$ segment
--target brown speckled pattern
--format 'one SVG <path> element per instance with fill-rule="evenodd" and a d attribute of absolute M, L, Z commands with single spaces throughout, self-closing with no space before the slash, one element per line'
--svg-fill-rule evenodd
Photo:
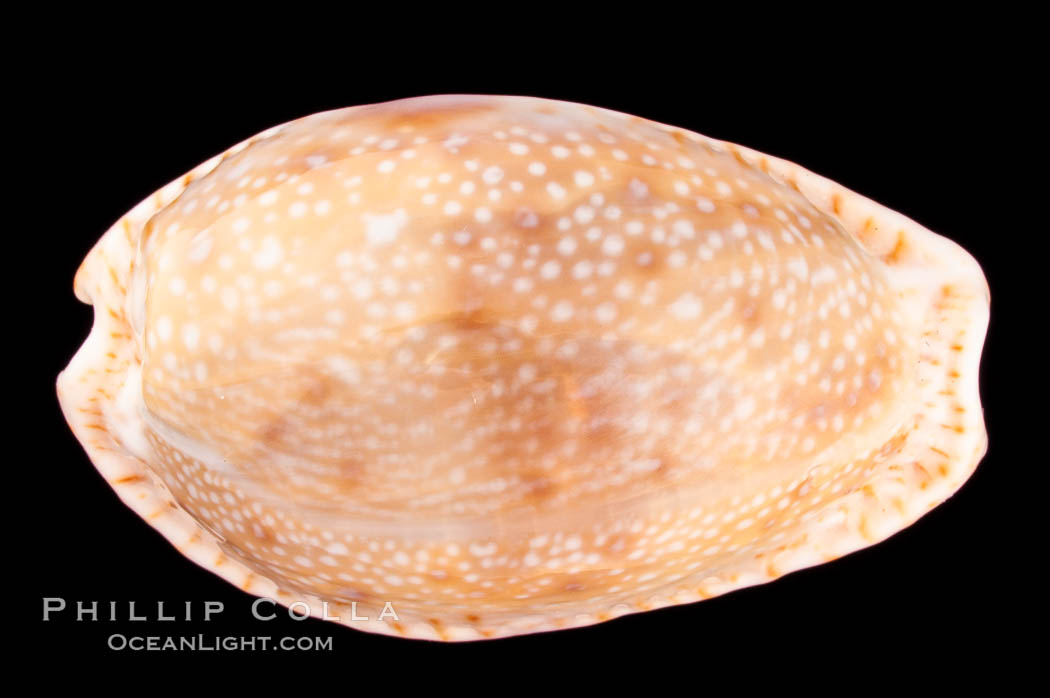
<path fill-rule="evenodd" d="M 841 556 L 891 535 L 949 496 L 965 481 L 986 449 L 976 375 L 988 314 L 988 290 L 980 269 L 961 248 L 891 211 L 793 164 L 679 129 L 592 107 L 530 98 L 443 96 L 326 112 L 276 127 L 207 162 L 137 206 L 104 235 L 76 274 L 76 295 L 96 308 L 93 332 L 58 381 L 61 404 L 76 435 L 121 497 L 191 559 L 254 594 L 310 605 L 362 630 L 445 640 L 479 639 L 590 624 L 631 612 L 703 599 Z M 376 620 L 388 600 L 399 612 L 397 622 Z M 349 621 L 351 601 L 371 621 Z"/>

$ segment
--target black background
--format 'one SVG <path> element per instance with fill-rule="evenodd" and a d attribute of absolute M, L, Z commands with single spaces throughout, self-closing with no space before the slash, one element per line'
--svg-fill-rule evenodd
<path fill-rule="evenodd" d="M 810 677 L 838 669 L 868 677 L 892 666 L 930 675 L 970 672 L 1013 652 L 1019 633 L 1037 622 L 1019 600 L 1014 499 L 1026 463 L 1010 417 L 1007 370 L 1012 344 L 1004 333 L 1026 309 L 1015 289 L 1015 249 L 1007 244 L 1001 172 L 1010 169 L 1016 98 L 1035 86 L 1007 81 L 1019 73 L 1001 49 L 970 41 L 930 49 L 928 37 L 881 37 L 877 43 L 805 39 L 813 54 L 799 55 L 791 41 L 761 49 L 750 40 L 714 47 L 709 30 L 666 47 L 595 53 L 568 51 L 554 38 L 534 37 L 526 44 L 496 42 L 437 61 L 442 44 L 426 48 L 354 42 L 329 53 L 285 49 L 276 38 L 259 39 L 252 54 L 213 57 L 217 36 L 190 47 L 140 41 L 108 52 L 93 44 L 51 49 L 60 61 L 39 74 L 22 109 L 22 131 L 40 169 L 21 193 L 35 206 L 24 236 L 37 248 L 24 267 L 9 257 L 9 270 L 31 297 L 28 352 L 20 349 L 25 413 L 13 424 L 34 434 L 24 482 L 10 496 L 23 506 L 16 532 L 20 615 L 26 624 L 25 650 L 65 662 L 110 660 L 124 666 L 148 660 L 181 666 L 220 655 L 113 652 L 105 646 L 111 633 L 332 636 L 334 651 L 321 657 L 282 652 L 281 660 L 324 663 L 360 674 L 414 670 L 452 672 L 507 664 L 512 677 L 564 662 L 587 672 L 664 676 L 675 670 L 690 685 L 708 685 L 701 676 L 732 676 L 745 684 L 772 665 Z M 445 645 L 370 635 L 316 620 L 256 622 L 249 613 L 251 598 L 185 559 L 123 504 L 96 472 L 60 416 L 53 381 L 88 333 L 92 312 L 72 296 L 72 277 L 82 257 L 107 227 L 142 198 L 209 157 L 265 128 L 315 111 L 417 95 L 449 92 L 523 94 L 591 103 L 697 131 L 791 160 L 870 197 L 959 242 L 982 263 L 993 293 L 992 324 L 982 365 L 982 389 L 991 449 L 973 477 L 950 500 L 887 541 L 829 564 L 701 603 L 641 614 L 584 629 L 463 645 Z M 178 609 L 191 600 L 196 618 L 207 600 L 224 601 L 226 611 L 213 622 L 75 622 L 68 611 L 47 624 L 40 620 L 44 596 L 119 603 L 125 619 L 129 600 L 153 618 L 158 600 Z"/>

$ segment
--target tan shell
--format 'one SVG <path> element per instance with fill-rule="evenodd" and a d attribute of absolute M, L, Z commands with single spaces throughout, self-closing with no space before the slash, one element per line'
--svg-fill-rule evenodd
<path fill-rule="evenodd" d="M 189 558 L 253 594 L 297 602 L 362 630 L 446 640 L 494 637 L 591 624 L 627 613 L 700 600 L 841 556 L 898 532 L 953 493 L 968 478 L 987 447 L 976 376 L 988 315 L 988 287 L 976 262 L 958 246 L 887 209 L 791 163 L 662 124 L 584 105 L 517 97 L 440 96 L 325 112 L 275 127 L 214 158 L 151 196 L 116 223 L 88 255 L 74 281 L 78 297 L 96 307 L 93 331 L 57 382 L 64 414 L 96 466 L 124 500 Z M 378 619 L 388 601 L 399 619 Z"/>

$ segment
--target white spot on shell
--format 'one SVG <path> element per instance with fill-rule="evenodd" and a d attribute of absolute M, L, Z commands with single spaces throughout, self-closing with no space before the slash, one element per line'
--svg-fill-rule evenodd
<path fill-rule="evenodd" d="M 274 267 L 283 259 L 284 251 L 277 237 L 271 235 L 264 238 L 262 241 L 260 250 L 253 257 L 253 262 L 256 267 L 261 270 L 266 270 Z"/>
<path fill-rule="evenodd" d="M 408 217 L 404 209 L 398 209 L 392 213 L 380 215 L 367 214 L 363 216 L 366 228 L 366 236 L 369 242 L 374 245 L 383 245 L 391 243 L 396 239 L 400 231 L 407 222 Z"/>
<path fill-rule="evenodd" d="M 670 309 L 673 315 L 680 320 L 690 320 L 698 318 L 702 308 L 702 304 L 699 298 L 691 292 L 687 292 L 681 296 L 671 304 Z"/>

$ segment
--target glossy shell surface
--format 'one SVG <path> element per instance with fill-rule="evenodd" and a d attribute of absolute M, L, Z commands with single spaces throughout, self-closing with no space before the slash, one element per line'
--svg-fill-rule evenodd
<path fill-rule="evenodd" d="M 268 130 L 192 170 L 127 213 L 94 246 L 75 278 L 76 295 L 96 308 L 94 330 L 57 382 L 66 418 L 98 469 L 127 503 L 191 559 L 251 593 L 305 606 L 362 630 L 441 640 L 481 639 L 591 624 L 631 612 L 696 601 L 839 557 L 892 535 L 955 492 L 974 469 L 987 447 L 976 378 L 988 314 L 988 289 L 979 266 L 963 249 L 902 216 L 791 163 L 676 128 L 586 105 L 520 97 L 434 96 L 320 113 Z"/>

